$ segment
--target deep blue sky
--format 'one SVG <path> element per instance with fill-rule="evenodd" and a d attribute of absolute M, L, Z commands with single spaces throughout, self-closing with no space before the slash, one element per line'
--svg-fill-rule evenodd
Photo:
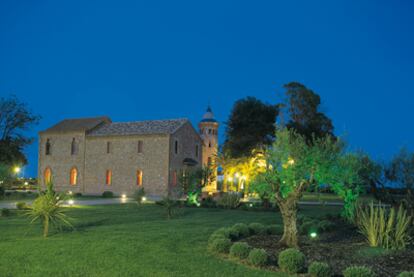
<path fill-rule="evenodd" d="M 387 159 L 404 145 L 413 150 L 414 132 L 413 124 L 414 84 L 414 1 L 348 1 L 273 1 L 84 1 L 6 1 L 0 1 L 0 95 L 15 94 L 43 117 L 41 124 L 33 129 L 32 135 L 64 118 L 108 115 L 115 121 L 127 121 L 187 117 L 196 125 L 209 101 L 219 121 L 225 121 L 235 100 L 250 95 L 275 104 L 283 92 L 282 85 L 290 81 L 300 81 L 321 95 L 325 112 L 333 119 L 337 134 L 346 133 L 351 146 L 356 149 L 363 149 L 378 159 Z M 29 176 L 36 175 L 37 159 L 37 141 L 27 151 L 30 163 L 24 173 Z"/>

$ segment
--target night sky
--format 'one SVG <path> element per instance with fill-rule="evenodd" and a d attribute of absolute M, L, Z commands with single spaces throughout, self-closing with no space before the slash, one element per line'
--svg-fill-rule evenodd
<path fill-rule="evenodd" d="M 322 110 L 333 120 L 337 134 L 345 134 L 353 149 L 363 149 L 377 159 L 387 160 L 404 145 L 413 151 L 414 131 L 413 124 L 414 83 L 414 1 L 352 1 L 348 0 L 340 1 L 193 1 L 8 1 L 0 1 L 0 96 L 16 95 L 42 117 L 41 123 L 28 134 L 32 136 L 62 119 L 106 115 L 114 121 L 129 121 L 188 117 L 196 125 L 210 102 L 219 122 L 226 121 L 234 101 L 247 96 L 254 96 L 269 103 L 277 103 L 283 93 L 282 85 L 293 80 L 301 82 L 319 94 L 323 102 Z M 27 149 L 29 164 L 25 170 L 25 176 L 35 176 L 37 165 L 37 141 Z M 223 123 L 220 132 L 223 141 Z"/>

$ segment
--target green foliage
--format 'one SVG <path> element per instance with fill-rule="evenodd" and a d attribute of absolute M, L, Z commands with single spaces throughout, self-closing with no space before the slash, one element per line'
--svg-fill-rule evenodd
<path fill-rule="evenodd" d="M 259 249 L 255 248 L 251 250 L 248 256 L 248 262 L 254 266 L 259 266 L 257 267 L 263 266 L 267 264 L 268 258 L 267 252 L 263 249 Z"/>
<path fill-rule="evenodd" d="M 282 271 L 292 274 L 301 272 L 304 269 L 305 265 L 305 261 L 306 259 L 303 253 L 298 250 L 294 248 L 290 248 L 285 250 L 281 252 L 280 253 L 278 257 L 278 264 Z"/>
<path fill-rule="evenodd" d="M 203 187 L 215 180 L 215 176 L 211 167 L 204 167 L 202 168 L 188 169 L 184 169 L 179 173 L 178 180 L 182 191 L 187 197 L 187 203 L 190 205 L 194 205 L 199 206 L 198 198 L 201 193 Z"/>
<path fill-rule="evenodd" d="M 76 198 L 78 198 L 82 197 L 82 193 L 78 192 L 74 194 L 75 199 Z"/>
<path fill-rule="evenodd" d="M 272 235 L 281 235 L 283 232 L 283 226 L 279 225 L 275 225 L 277 224 L 273 225 L 270 225 L 266 227 L 266 230 L 267 234 Z"/>
<path fill-rule="evenodd" d="M 2 208 L 0 211 L 0 216 L 3 217 L 7 217 L 11 215 L 11 214 L 10 210 L 6 208 Z"/>
<path fill-rule="evenodd" d="M 230 249 L 230 255 L 231 257 L 243 260 L 243 259 L 247 259 L 249 255 L 251 247 L 246 243 L 244 242 L 237 242 L 233 244 Z"/>
<path fill-rule="evenodd" d="M 412 272 L 408 272 L 406 271 L 401 273 L 396 277 L 414 277 L 414 272 L 410 271 Z"/>
<path fill-rule="evenodd" d="M 17 202 L 16 204 L 16 208 L 19 210 L 23 210 L 28 208 L 27 204 L 24 202 Z"/>
<path fill-rule="evenodd" d="M 249 236 L 250 233 L 249 228 L 246 224 L 242 223 L 238 223 L 236 224 L 231 228 L 235 229 L 238 233 L 240 238 L 241 237 L 245 237 Z"/>
<path fill-rule="evenodd" d="M 134 199 L 137 203 L 139 205 L 142 203 L 143 199 L 144 198 L 146 194 L 145 195 L 145 191 L 143 187 L 141 187 L 137 190 L 136 190 L 133 196 Z"/>
<path fill-rule="evenodd" d="M 322 220 L 314 219 L 306 217 L 302 221 L 299 228 L 299 233 L 304 235 L 313 232 L 319 232 L 319 233 L 333 230 L 334 226 L 335 227 L 334 223 L 331 222 L 327 220 Z"/>
<path fill-rule="evenodd" d="M 409 228 L 412 218 L 408 216 L 405 210 L 401 205 L 399 208 L 397 213 L 394 207 L 388 211 L 384 206 L 374 206 L 372 201 L 368 207 L 359 207 L 357 215 L 357 225 L 360 231 L 366 238 L 371 247 L 382 247 L 388 249 L 404 249 L 410 240 L 409 232 Z"/>
<path fill-rule="evenodd" d="M 228 192 L 226 193 L 225 193 L 218 199 L 217 204 L 220 207 L 227 209 L 234 209 L 236 208 L 240 205 L 240 201 L 241 199 L 239 194 L 234 192 Z"/>
<path fill-rule="evenodd" d="M 376 275 L 370 268 L 363 266 L 351 266 L 347 268 L 346 268 L 343 272 L 344 277 L 375 277 Z"/>
<path fill-rule="evenodd" d="M 104 191 L 102 194 L 102 198 L 113 198 L 114 196 L 113 192 L 111 191 Z"/>
<path fill-rule="evenodd" d="M 217 238 L 217 239 L 211 241 L 208 245 L 208 250 L 214 253 L 218 253 L 222 254 L 229 253 L 230 248 L 232 244 L 230 240 L 228 239 L 221 238 Z"/>
<path fill-rule="evenodd" d="M 216 203 L 212 197 L 210 196 L 208 196 L 208 197 L 202 200 L 201 202 L 201 206 L 207 208 L 214 208 L 216 207 Z"/>
<path fill-rule="evenodd" d="M 308 273 L 310 276 L 311 277 L 328 277 L 332 276 L 332 271 L 330 267 L 327 263 L 321 262 L 315 262 L 311 263 L 308 269 Z"/>
<path fill-rule="evenodd" d="M 226 138 L 223 147 L 224 152 L 228 153 L 233 158 L 238 158 L 244 156 L 249 156 L 253 150 L 259 147 L 271 144 L 274 135 L 276 118 L 278 114 L 278 106 L 266 104 L 259 100 L 253 97 L 247 97 L 236 102 L 233 107 L 227 122 L 226 131 Z"/>
<path fill-rule="evenodd" d="M 263 224 L 259 223 L 250 223 L 248 226 L 249 230 L 252 235 L 262 235 L 266 233 L 266 228 Z"/>
<path fill-rule="evenodd" d="M 50 225 L 60 229 L 64 225 L 73 227 L 68 218 L 64 210 L 61 206 L 63 199 L 64 201 L 65 195 L 61 194 L 55 192 L 53 188 L 53 184 L 49 183 L 45 191 L 39 193 L 39 195 L 34 201 L 32 205 L 28 207 L 26 214 L 31 220 L 31 224 L 39 220 L 43 226 L 43 236 L 47 237 L 49 233 L 49 229 Z"/>
<path fill-rule="evenodd" d="M 165 196 L 161 201 L 155 202 L 159 205 L 163 207 L 164 207 L 166 213 L 167 219 L 171 219 L 178 214 L 179 202 L 175 200 L 169 196 Z"/>

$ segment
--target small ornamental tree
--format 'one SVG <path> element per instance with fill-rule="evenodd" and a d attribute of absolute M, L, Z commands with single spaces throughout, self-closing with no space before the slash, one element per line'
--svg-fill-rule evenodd
<path fill-rule="evenodd" d="M 276 140 L 271 147 L 268 148 L 265 154 L 266 160 L 266 170 L 258 175 L 253 185 L 253 189 L 258 184 L 262 193 L 265 188 L 272 195 L 281 212 L 284 226 L 284 232 L 280 243 L 292 247 L 298 247 L 297 228 L 296 222 L 297 216 L 297 205 L 304 192 L 312 186 L 324 184 L 330 186 L 333 191 L 343 198 L 344 202 L 344 216 L 351 218 L 354 212 L 354 205 L 359 193 L 359 178 L 358 172 L 361 164 L 359 156 L 345 152 L 345 144 L 340 140 L 327 136 L 320 138 L 313 137 L 311 141 L 291 129 L 281 128 L 276 131 Z"/>

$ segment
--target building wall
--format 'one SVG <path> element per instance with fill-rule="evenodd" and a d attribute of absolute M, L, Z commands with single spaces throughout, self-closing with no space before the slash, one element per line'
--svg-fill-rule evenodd
<path fill-rule="evenodd" d="M 203 141 L 202 154 L 202 158 L 203 156 L 202 162 L 203 166 L 208 166 L 209 160 L 213 163 L 218 152 L 218 122 L 200 122 L 199 126 L 200 132 L 201 137 Z M 215 172 L 214 171 L 215 180 L 203 189 L 208 192 L 213 192 L 217 191 L 217 168 Z"/>
<path fill-rule="evenodd" d="M 101 194 L 105 191 L 111 191 L 117 194 L 124 194 L 131 195 L 138 189 L 136 172 L 140 169 L 143 173 L 142 183 L 147 195 L 166 195 L 168 186 L 168 167 L 169 135 L 150 135 L 146 136 L 87 137 L 86 144 L 86 157 L 85 194 Z M 106 185 L 106 170 L 112 170 L 112 181 L 111 185 Z M 138 141 L 143 140 L 143 149 L 142 153 L 138 153 Z M 107 141 L 111 142 L 111 153 L 107 154 Z"/>
<path fill-rule="evenodd" d="M 72 132 L 74 133 L 46 134 L 40 134 L 39 138 L 38 169 L 38 176 L 40 184 L 45 186 L 44 173 L 47 167 L 51 168 L 52 176 L 52 181 L 56 189 L 60 191 L 66 191 L 70 190 L 76 192 L 82 192 L 84 172 L 85 134 L 81 132 Z M 70 172 L 73 167 L 76 167 L 78 172 L 77 185 L 72 187 L 70 184 Z M 71 148 L 73 137 L 77 144 L 77 153 L 74 155 L 71 154 Z M 45 155 L 47 138 L 49 139 L 51 148 L 50 149 L 50 155 Z"/>
<path fill-rule="evenodd" d="M 171 136 L 170 141 L 170 159 L 169 176 L 169 180 L 170 188 L 173 184 L 174 172 L 179 173 L 182 168 L 183 170 L 183 160 L 186 158 L 190 158 L 194 160 L 198 163 L 197 167 L 201 167 L 202 163 L 202 140 L 197 132 L 190 123 L 187 123 L 184 125 Z M 178 143 L 178 154 L 175 153 L 175 141 L 179 142 Z M 198 146 L 198 153 L 196 156 L 196 146 Z"/>

